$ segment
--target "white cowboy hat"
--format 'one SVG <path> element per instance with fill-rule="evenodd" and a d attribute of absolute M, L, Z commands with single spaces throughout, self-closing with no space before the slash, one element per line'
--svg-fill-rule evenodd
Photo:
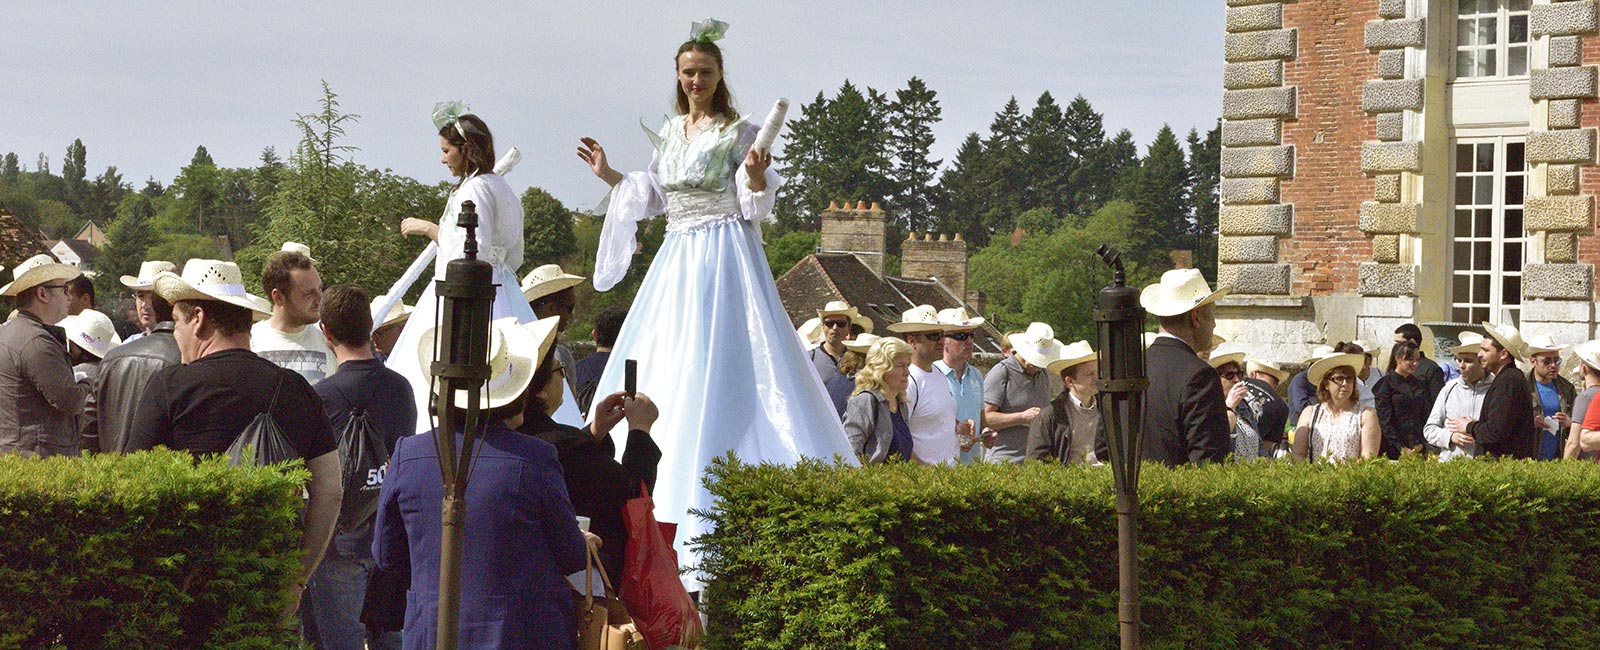
<path fill-rule="evenodd" d="M 904 312 L 900 321 L 888 326 L 889 331 L 901 333 L 944 332 L 944 325 L 939 321 L 936 309 L 930 305 L 920 305 Z"/>
<path fill-rule="evenodd" d="M 524 325 L 518 323 L 514 317 L 500 318 L 491 323 L 489 350 L 490 377 L 480 393 L 481 409 L 494 409 L 511 403 L 524 394 L 538 367 L 554 343 L 560 316 L 552 316 Z M 421 334 L 418 350 L 419 361 L 424 369 L 430 368 L 434 358 L 434 346 L 438 328 L 432 326 Z M 457 390 L 451 401 L 458 408 L 468 408 L 470 404 L 467 390 Z M 435 395 L 442 388 L 443 382 L 434 383 Z"/>
<path fill-rule="evenodd" d="M 1053 361 L 1046 366 L 1047 371 L 1053 374 L 1059 374 L 1073 367 L 1086 362 L 1098 360 L 1098 356 L 1087 341 L 1079 340 L 1062 348 L 1057 359 Z"/>
<path fill-rule="evenodd" d="M 17 266 L 13 271 L 14 280 L 0 288 L 0 296 L 16 296 L 24 291 L 49 282 L 70 280 L 82 274 L 76 267 L 60 263 L 50 255 L 40 254 L 32 257 Z"/>
<path fill-rule="evenodd" d="M 1011 337 L 1014 354 L 1031 365 L 1043 369 L 1048 368 L 1051 363 L 1061 359 L 1064 347 L 1063 343 L 1055 339 L 1054 329 L 1046 323 L 1036 322 L 1030 324 L 1026 330 Z"/>
<path fill-rule="evenodd" d="M 1480 351 L 1483 335 L 1473 331 L 1464 331 L 1458 334 L 1458 345 L 1452 347 L 1450 352 L 1454 355 L 1470 353 L 1475 355 Z"/>
<path fill-rule="evenodd" d="M 1141 291 L 1140 304 L 1148 312 L 1159 317 L 1174 316 L 1188 312 L 1229 294 L 1232 288 L 1224 286 L 1213 291 L 1207 283 L 1198 269 L 1173 269 L 1164 273 L 1159 283 L 1149 285 Z"/>
<path fill-rule="evenodd" d="M 871 318 L 863 314 L 852 317 L 852 322 L 853 324 L 862 328 L 863 333 L 870 333 L 874 331 L 874 324 Z"/>
<path fill-rule="evenodd" d="M 865 354 L 869 351 L 872 345 L 882 337 L 868 333 L 859 334 L 855 339 L 845 341 L 843 344 L 847 350 Z"/>
<path fill-rule="evenodd" d="M 170 271 L 161 272 L 153 279 L 153 289 L 158 296 L 172 303 L 184 300 L 212 300 L 250 309 L 256 313 L 255 320 L 261 320 L 272 315 L 272 305 L 267 300 L 247 293 L 239 268 L 235 263 L 217 260 L 191 259 L 185 265 L 181 276 Z"/>
<path fill-rule="evenodd" d="M 1365 362 L 1364 355 L 1351 353 L 1340 353 L 1323 358 L 1312 364 L 1307 372 L 1307 377 L 1311 384 L 1315 388 L 1319 387 L 1323 379 L 1328 372 L 1339 367 L 1349 367 L 1354 371 L 1359 371 Z"/>
<path fill-rule="evenodd" d="M 1236 345 L 1223 344 L 1218 346 L 1212 350 L 1210 355 L 1207 359 L 1208 364 L 1215 369 L 1229 363 L 1240 365 L 1242 370 L 1245 362 L 1246 353 Z"/>
<path fill-rule="evenodd" d="M 1248 375 L 1252 375 L 1258 372 L 1269 374 L 1275 377 L 1280 384 L 1286 382 L 1290 377 L 1289 373 L 1281 368 L 1277 363 L 1266 360 L 1255 359 L 1247 362 L 1246 369 Z"/>
<path fill-rule="evenodd" d="M 1555 343 L 1550 335 L 1545 333 L 1540 333 L 1529 336 L 1525 341 L 1527 348 L 1527 354 L 1531 357 L 1532 355 L 1551 352 L 1560 352 L 1567 349 L 1570 346 Z"/>
<path fill-rule="evenodd" d="M 820 319 L 825 319 L 829 316 L 834 315 L 842 315 L 848 317 L 852 321 L 860 315 L 858 309 L 852 306 L 846 301 L 839 300 L 837 301 L 829 301 L 823 309 L 817 310 L 817 317 Z"/>
<path fill-rule="evenodd" d="M 66 331 L 68 340 L 97 357 L 102 358 L 112 349 L 121 343 L 121 339 L 109 317 L 103 313 L 92 309 L 86 309 L 78 314 L 68 316 L 57 324 Z"/>
<path fill-rule="evenodd" d="M 522 279 L 520 286 L 526 300 L 531 303 L 541 298 L 575 286 L 583 282 L 586 278 L 565 273 L 558 264 L 545 264 L 534 269 Z"/>
<path fill-rule="evenodd" d="M 982 316 L 975 317 L 970 315 L 963 306 L 941 310 L 936 314 L 940 323 L 944 325 L 946 332 L 956 332 L 976 329 L 986 322 Z"/>
<path fill-rule="evenodd" d="M 387 314 L 379 314 L 375 311 L 388 299 L 388 295 L 384 294 L 376 297 L 372 300 L 369 308 L 372 312 L 372 318 L 374 323 L 373 330 L 375 331 L 384 327 L 400 323 L 406 321 L 415 309 L 407 306 L 402 302 L 396 302 Z"/>
<path fill-rule="evenodd" d="M 806 321 L 796 328 L 796 334 L 804 344 L 814 346 L 817 342 L 823 338 L 824 330 L 821 318 L 811 318 Z"/>
<path fill-rule="evenodd" d="M 1507 350 L 1515 360 L 1525 360 L 1527 356 L 1527 347 L 1518 330 L 1512 325 L 1497 325 L 1486 322 L 1481 323 L 1487 333 L 1498 342 L 1501 348 Z"/>
<path fill-rule="evenodd" d="M 1362 349 L 1363 353 L 1367 355 L 1376 355 L 1378 352 L 1377 346 L 1366 340 L 1362 339 L 1356 339 L 1349 341 L 1349 344 L 1354 345 Z"/>
<path fill-rule="evenodd" d="M 285 252 L 298 253 L 303 255 L 314 264 L 319 264 L 318 260 L 312 257 L 310 248 L 308 245 L 296 242 L 289 241 L 283 243 L 279 252 Z"/>
<path fill-rule="evenodd" d="M 1577 345 L 1572 348 L 1574 358 L 1593 369 L 1600 371 L 1600 340 L 1592 340 Z"/>
<path fill-rule="evenodd" d="M 136 290 L 150 290 L 153 286 L 154 277 L 162 271 L 175 271 L 176 267 L 172 262 L 164 261 L 143 261 L 141 265 L 137 276 L 122 275 L 119 281 L 126 287 Z"/>
<path fill-rule="evenodd" d="M 1308 365 L 1317 361 L 1337 354 L 1330 345 L 1320 345 L 1313 348 L 1307 360 Z"/>

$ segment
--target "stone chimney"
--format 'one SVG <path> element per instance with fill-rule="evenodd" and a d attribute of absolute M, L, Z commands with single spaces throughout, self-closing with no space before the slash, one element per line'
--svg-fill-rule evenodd
<path fill-rule="evenodd" d="M 935 235 L 931 233 L 921 237 L 913 231 L 901 247 L 901 276 L 916 279 L 934 278 L 943 283 L 957 298 L 966 298 L 967 253 L 967 245 L 960 233 L 953 236 L 946 234 Z"/>
<path fill-rule="evenodd" d="M 832 202 L 820 216 L 821 225 L 820 248 L 823 253 L 851 253 L 881 278 L 885 272 L 886 230 L 888 215 L 876 201 L 869 206 L 863 201 L 853 203 L 841 200 Z"/>

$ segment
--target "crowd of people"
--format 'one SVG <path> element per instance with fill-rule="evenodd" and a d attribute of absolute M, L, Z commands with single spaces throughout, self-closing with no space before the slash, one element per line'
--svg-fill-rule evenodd
<path fill-rule="evenodd" d="M 488 125 L 458 102 L 435 107 L 441 161 L 457 180 L 440 220 L 404 219 L 400 232 L 432 242 L 406 277 L 380 296 L 354 285 L 325 286 L 310 246 L 289 241 L 267 259 L 260 276 L 263 297 L 250 294 L 238 265 L 222 260 L 148 261 L 120 280 L 132 296 L 125 331 L 97 308 L 93 284 L 76 268 L 43 254 L 20 262 L 0 291 L 16 309 L 0 331 L 0 452 L 42 457 L 126 453 L 159 447 L 242 458 L 241 441 L 277 440 L 281 457 L 302 459 L 309 472 L 299 549 L 302 561 L 282 614 L 321 649 L 430 647 L 437 619 L 443 492 L 435 414 L 479 408 L 485 417 L 467 501 L 461 601 L 462 643 L 470 647 L 571 647 L 578 631 L 571 597 L 591 555 L 610 576 L 630 570 L 624 504 L 650 494 L 658 518 L 680 525 L 674 545 L 684 568 L 699 564 L 690 543 L 708 525 L 689 511 L 714 506 L 701 478 L 710 461 L 730 453 L 750 462 L 790 463 L 806 457 L 857 463 L 1105 462 L 1112 443 L 1098 408 L 1099 356 L 1086 340 L 1063 344 L 1047 322 L 1005 333 L 1002 358 L 985 371 L 974 364 L 975 339 L 987 321 L 963 309 L 916 305 L 880 334 L 852 304 L 829 301 L 795 337 L 765 261 L 757 223 L 770 215 L 779 183 L 759 130 L 733 110 L 716 44 L 728 25 L 709 19 L 677 51 L 676 115 L 653 134 L 654 158 L 643 172 L 614 171 L 600 142 L 584 137 L 577 155 L 611 189 L 593 283 L 604 292 L 628 272 L 638 221 L 666 213 L 668 233 L 631 306 L 593 314 L 596 351 L 578 360 L 564 340 L 584 278 L 543 263 L 521 278 L 524 214 L 502 173 Z M 1600 389 L 1600 341 L 1574 346 L 1568 356 L 1583 390 L 1562 376 L 1562 346 L 1501 323 L 1461 334 L 1442 365 L 1426 356 L 1434 341 L 1415 325 L 1401 325 L 1389 350 L 1357 340 L 1317 349 L 1298 375 L 1214 336 L 1216 291 L 1193 269 L 1178 269 L 1142 291 L 1141 304 L 1159 326 L 1147 336 L 1143 458 L 1167 464 L 1403 456 L 1573 458 L 1600 451 L 1600 409 L 1586 409 Z M 431 283 L 414 309 L 398 301 L 434 254 L 434 279 L 472 250 L 495 269 L 489 377 L 478 405 L 462 394 L 442 395 L 427 369 L 435 358 L 437 305 Z M 480 217 L 473 241 L 455 219 L 470 201 Z M 687 570 L 682 586 L 694 592 L 701 577 Z"/>
<path fill-rule="evenodd" d="M 1159 325 L 1144 337 L 1147 388 L 1142 416 L 1144 459 L 1169 464 L 1280 459 L 1331 461 L 1426 454 L 1445 460 L 1483 455 L 1546 460 L 1595 457 L 1600 448 L 1600 409 L 1587 409 L 1600 387 L 1600 340 L 1567 347 L 1540 333 L 1526 338 L 1511 324 L 1482 323 L 1482 332 L 1467 329 L 1448 341 L 1451 355 L 1440 364 L 1425 353 L 1439 342 L 1416 323 L 1401 324 L 1386 347 L 1358 340 L 1317 347 L 1298 374 L 1215 335 L 1214 302 L 1229 290 L 1211 288 L 1197 270 L 1177 268 L 1141 292 L 1141 304 Z M 983 375 L 971 366 L 973 334 L 985 321 L 958 308 L 937 311 L 926 305 L 909 310 L 890 329 L 902 338 L 874 336 L 853 306 L 831 301 L 797 331 L 839 412 L 856 455 L 865 464 L 901 460 L 931 464 L 1044 461 L 1091 465 L 1109 460 L 1110 442 L 1096 403 L 1100 373 L 1097 354 L 1086 340 L 1064 345 L 1046 322 L 1004 335 L 1001 359 Z"/>

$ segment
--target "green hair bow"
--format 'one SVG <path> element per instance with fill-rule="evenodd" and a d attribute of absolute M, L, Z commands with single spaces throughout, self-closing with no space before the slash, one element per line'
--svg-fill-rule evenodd
<path fill-rule="evenodd" d="M 726 22 L 707 17 L 704 21 L 696 21 L 692 23 L 690 38 L 691 41 L 706 43 L 717 41 L 724 37 L 729 26 Z"/>
<path fill-rule="evenodd" d="M 469 108 L 464 101 L 457 100 L 449 102 L 436 102 L 432 115 L 432 119 L 435 129 L 442 129 L 454 123 L 459 134 L 465 139 L 465 130 L 459 119 Z"/>

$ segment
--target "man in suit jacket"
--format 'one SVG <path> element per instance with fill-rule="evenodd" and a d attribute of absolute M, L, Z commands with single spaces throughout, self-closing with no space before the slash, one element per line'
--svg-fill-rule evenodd
<path fill-rule="evenodd" d="M 1210 344 L 1215 326 L 1214 301 L 1230 292 L 1226 286 L 1213 292 L 1197 269 L 1175 269 L 1165 273 L 1159 283 L 1148 286 L 1141 293 L 1141 306 L 1159 319 L 1161 329 L 1145 353 L 1146 374 L 1150 381 L 1143 404 L 1143 458 L 1173 465 L 1224 460 L 1231 450 L 1227 409 L 1217 372 L 1196 353 Z"/>
<path fill-rule="evenodd" d="M 1484 397 L 1479 419 L 1462 417 L 1451 419 L 1448 424 L 1452 433 L 1464 430 L 1478 446 L 1479 454 L 1486 456 L 1508 456 L 1514 458 L 1536 458 L 1539 450 L 1539 438 L 1533 426 L 1533 400 L 1526 377 L 1517 366 L 1517 361 L 1527 350 L 1518 331 L 1513 326 L 1484 323 L 1484 327 L 1491 336 L 1482 340 L 1479 356 L 1487 370 L 1495 377 Z"/>

